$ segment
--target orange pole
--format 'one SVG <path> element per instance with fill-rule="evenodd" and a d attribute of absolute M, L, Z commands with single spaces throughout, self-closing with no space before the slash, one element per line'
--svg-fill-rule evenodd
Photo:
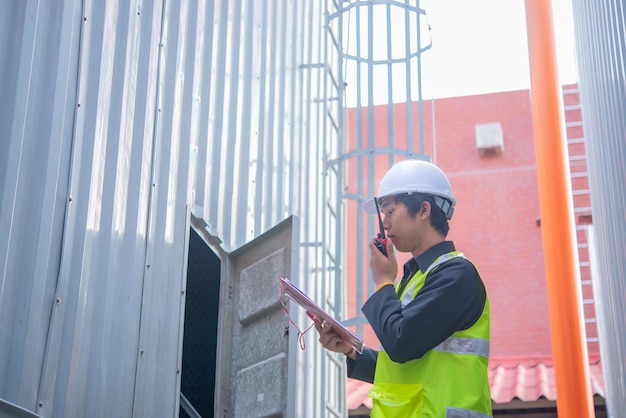
<path fill-rule="evenodd" d="M 595 416 L 591 393 L 583 316 L 573 211 L 573 203 L 571 190 L 561 88 L 558 80 L 552 18 L 551 0 L 525 0 L 531 83 L 531 96 L 539 188 L 541 223 L 544 252 L 552 347 L 554 361 L 558 416 L 583 418 Z"/>

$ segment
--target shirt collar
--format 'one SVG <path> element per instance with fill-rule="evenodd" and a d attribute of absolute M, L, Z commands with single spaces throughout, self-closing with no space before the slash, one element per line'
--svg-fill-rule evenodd
<path fill-rule="evenodd" d="M 455 247 L 453 241 L 444 241 L 434 245 L 417 257 L 410 259 L 404 266 L 404 271 L 406 275 L 409 271 L 415 274 L 419 270 L 424 271 L 439 257 L 444 254 L 455 251 Z"/>

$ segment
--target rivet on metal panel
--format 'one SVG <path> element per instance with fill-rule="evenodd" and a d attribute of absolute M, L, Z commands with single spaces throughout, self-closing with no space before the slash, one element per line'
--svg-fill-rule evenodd
<path fill-rule="evenodd" d="M 56 298 L 56 303 L 57 305 L 61 303 L 61 298 L 59 297 Z"/>
<path fill-rule="evenodd" d="M 176 370 L 176 374 L 180 374 L 180 370 L 178 367 Z"/>
<path fill-rule="evenodd" d="M 84 23 L 85 22 L 87 21 L 87 17 L 85 15 L 83 18 Z"/>
<path fill-rule="evenodd" d="M 150 264 L 146 264 L 148 265 L 145 267 L 149 269 L 150 268 Z"/>
<path fill-rule="evenodd" d="M 69 202 L 72 202 L 73 200 L 73 198 L 71 197 L 69 197 Z"/>
<path fill-rule="evenodd" d="M 144 350 L 142 348 L 140 351 L 140 355 L 143 355 L 144 354 Z"/>
<path fill-rule="evenodd" d="M 41 400 L 38 404 L 39 408 L 43 407 L 43 403 Z"/>

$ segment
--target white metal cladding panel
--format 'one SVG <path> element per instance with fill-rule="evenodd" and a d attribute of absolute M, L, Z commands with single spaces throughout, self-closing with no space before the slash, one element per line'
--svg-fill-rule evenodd
<path fill-rule="evenodd" d="M 626 261 L 624 249 L 626 245 L 626 223 L 623 218 L 626 210 L 626 19 L 623 1 L 588 1 L 574 0 L 573 5 L 583 122 L 585 129 L 585 145 L 588 157 L 589 181 L 593 218 L 593 227 L 589 231 L 594 259 L 597 263 L 592 264 L 594 297 L 597 309 L 598 330 L 606 390 L 607 408 L 612 416 L 626 416 L 626 371 L 623 366 L 626 353 Z"/>
<path fill-rule="evenodd" d="M 301 250 L 298 282 L 330 310 L 343 317 L 341 298 L 340 256 L 341 164 L 328 165 L 328 161 L 337 161 L 341 152 L 341 79 L 340 62 L 325 26 L 326 7 L 335 7 L 334 2 L 249 1 L 219 3 L 198 14 L 199 26 L 207 27 L 207 32 L 195 39 L 198 45 L 194 62 L 204 65 L 202 77 L 195 77 L 192 89 L 196 113 L 208 116 L 208 120 L 201 117 L 194 127 L 191 143 L 191 195 L 193 214 L 206 222 L 208 233 L 220 239 L 224 251 L 233 251 L 265 232 L 293 213 L 301 217 Z M 345 372 L 343 362 L 327 355 L 315 341 L 313 335 L 307 335 L 312 341 L 297 357 L 299 363 L 296 392 L 297 417 L 345 415 Z"/>
<path fill-rule="evenodd" d="M 224 250 L 233 251 L 265 232 L 291 214 L 301 216 L 300 283 L 319 301 L 343 318 L 341 294 L 336 292 L 342 277 L 337 266 L 340 262 L 341 210 L 341 164 L 329 165 L 329 161 L 337 161 L 340 152 L 341 112 L 341 73 L 336 52 L 325 26 L 326 7 L 335 7 L 333 2 L 248 1 L 238 2 L 217 2 L 213 8 L 206 7 L 206 17 L 198 16 L 208 31 L 195 41 L 203 47 L 196 50 L 195 62 L 205 66 L 204 76 L 193 79 L 194 112 L 207 116 L 194 125 L 191 147 L 191 194 L 193 214 L 206 222 L 208 232 L 219 239 Z M 312 335 L 307 335 L 313 342 L 297 355 L 300 363 L 296 403 L 299 416 L 340 416 L 345 413 L 345 372 L 343 363 L 324 354 Z M 328 282 L 334 283 L 330 292 Z"/>
<path fill-rule="evenodd" d="M 2 267 L 0 347 L 0 397 L 46 416 L 173 416 L 177 413 L 183 290 L 187 225 L 186 198 L 189 154 L 185 128 L 179 67 L 184 64 L 184 51 L 179 46 L 178 19 L 163 26 L 176 29 L 172 45 L 161 44 L 162 3 L 153 4 L 106 2 L 27 2 L 12 2 L 9 13 L 3 14 L 4 41 L 2 86 L 10 92 L 14 109 L 2 115 L 2 125 L 12 129 L 2 133 L 2 235 L 10 238 L 0 244 Z M 19 63 L 4 67 L 15 58 Z"/>
<path fill-rule="evenodd" d="M 304 262 L 300 266 L 304 284 L 317 298 L 342 317 L 342 306 L 337 301 L 339 252 L 340 164 L 327 165 L 340 154 L 340 72 L 324 27 L 325 3 L 314 1 L 164 2 L 105 2 L 58 0 L 47 2 L 30 1 L 5 3 L 0 18 L 0 86 L 2 90 L 0 145 L 0 233 L 9 239 L 0 241 L 0 397 L 46 416 L 174 416 L 177 412 L 185 268 L 188 201 L 229 251 L 237 248 L 292 214 L 301 214 Z M 345 414 L 343 366 L 314 343 L 299 355 L 300 373 L 297 391 L 299 416 L 333 416 Z M 307 396 L 311 387 L 317 387 L 325 398 Z"/>
<path fill-rule="evenodd" d="M 317 119 L 313 117 L 324 98 L 324 91 L 320 91 L 321 81 L 311 69 L 326 62 L 318 44 L 324 40 L 324 5 L 314 2 L 264 1 L 245 1 L 215 4 L 212 32 L 208 41 L 213 42 L 202 52 L 213 71 L 198 81 L 201 114 L 209 114 L 208 121 L 202 124 L 192 147 L 196 155 L 192 192 L 195 214 L 205 219 L 210 232 L 221 239 L 224 250 L 234 250 L 278 223 L 291 213 L 303 210 L 298 197 L 310 183 L 303 183 L 303 176 L 315 176 L 315 182 L 322 179 L 319 165 L 325 156 L 316 149 L 314 153 L 306 153 L 306 147 L 324 146 L 323 114 Z M 311 213 L 319 212 L 315 207 Z"/>
<path fill-rule="evenodd" d="M 51 315 L 60 265 L 69 171 L 76 88 L 76 79 L 81 5 L 72 2 L 4 1 L 0 3 L 0 397 L 32 411 L 36 409 Z"/>

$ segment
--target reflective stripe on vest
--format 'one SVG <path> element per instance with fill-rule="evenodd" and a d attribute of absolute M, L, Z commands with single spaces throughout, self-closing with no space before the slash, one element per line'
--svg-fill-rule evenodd
<path fill-rule="evenodd" d="M 469 338 L 449 337 L 433 349 L 440 352 L 458 354 L 472 354 L 481 356 L 489 359 L 489 341 L 487 340 L 476 338 Z"/>
<path fill-rule="evenodd" d="M 423 274 L 426 277 L 429 273 L 429 272 L 441 264 L 453 258 L 460 257 L 464 257 L 464 254 L 460 252 L 454 253 L 447 253 L 442 255 L 429 266 Z M 404 307 L 413 300 L 413 289 L 416 283 L 415 281 L 411 281 L 411 282 L 404 291 L 404 293 L 401 302 L 403 307 Z"/>
<path fill-rule="evenodd" d="M 471 410 L 457 408 L 451 407 L 446 408 L 446 418 L 491 418 L 491 415 L 486 414 Z"/>

